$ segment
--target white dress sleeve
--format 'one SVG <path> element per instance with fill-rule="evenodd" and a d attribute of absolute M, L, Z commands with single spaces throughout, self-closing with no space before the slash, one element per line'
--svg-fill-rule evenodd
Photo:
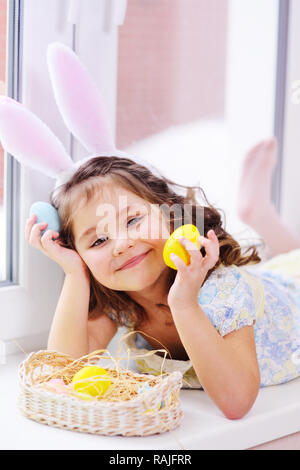
<path fill-rule="evenodd" d="M 254 325 L 257 315 L 257 303 L 251 286 L 246 277 L 236 265 L 227 267 L 221 265 L 217 270 L 213 272 L 199 291 L 198 302 L 201 307 L 213 325 L 222 337 L 233 331 L 246 326 Z"/>

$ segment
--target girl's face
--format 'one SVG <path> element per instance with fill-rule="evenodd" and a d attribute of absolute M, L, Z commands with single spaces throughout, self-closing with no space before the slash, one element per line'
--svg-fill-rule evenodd
<path fill-rule="evenodd" d="M 127 190 L 115 186 L 107 191 L 103 191 L 86 205 L 78 210 L 73 221 L 73 232 L 76 249 L 98 282 L 107 288 L 123 291 L 137 291 L 149 287 L 169 268 L 165 265 L 162 254 L 165 242 L 171 234 L 167 223 L 157 205 L 151 204 Z M 143 254 L 145 256 L 136 264 L 121 268 L 133 258 Z"/>

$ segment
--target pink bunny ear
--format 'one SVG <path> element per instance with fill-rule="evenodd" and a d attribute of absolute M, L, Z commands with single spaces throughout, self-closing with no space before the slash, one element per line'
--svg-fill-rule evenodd
<path fill-rule="evenodd" d="M 68 128 L 73 134 L 89 152 L 97 154 L 110 153 L 114 153 L 115 149 L 114 141 L 103 101 L 95 84 L 88 72 L 75 53 L 68 47 L 60 43 L 56 42 L 49 45 L 47 53 L 48 66 L 51 80 L 57 105 Z"/>
<path fill-rule="evenodd" d="M 74 163 L 66 152 L 62 144 L 49 128 L 35 115 L 19 102 L 4 96 L 0 96 L 0 140 L 4 149 L 11 154 L 22 164 L 38 170 L 51 177 L 56 178 L 60 172 L 72 167 Z"/>

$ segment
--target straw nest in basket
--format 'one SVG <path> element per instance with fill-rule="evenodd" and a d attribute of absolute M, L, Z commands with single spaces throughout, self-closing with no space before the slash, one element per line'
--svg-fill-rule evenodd
<path fill-rule="evenodd" d="M 53 351 L 41 351 L 29 354 L 19 367 L 19 382 L 20 386 L 19 407 L 25 416 L 38 422 L 66 429 L 103 435 L 143 436 L 170 431 L 179 425 L 183 416 L 179 398 L 179 392 L 182 385 L 182 373 L 176 372 L 155 376 L 136 373 L 120 367 L 117 361 L 110 357 L 117 365 L 106 369 L 110 377 L 110 386 L 104 393 L 89 400 L 83 400 L 73 387 L 72 380 L 75 374 L 85 366 L 97 365 L 99 361 L 108 357 L 103 356 L 103 350 L 99 350 L 75 360 L 71 356 Z M 58 381 L 63 387 L 56 387 Z"/>

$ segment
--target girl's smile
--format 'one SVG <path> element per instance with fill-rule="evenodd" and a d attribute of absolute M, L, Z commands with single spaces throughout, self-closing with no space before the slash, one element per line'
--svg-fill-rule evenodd
<path fill-rule="evenodd" d="M 151 250 L 151 249 L 146 252 L 142 253 L 141 255 L 135 256 L 132 258 L 127 262 L 126 262 L 118 269 L 116 270 L 118 271 L 131 268 L 135 266 L 140 264 L 141 261 L 143 261 Z"/>

